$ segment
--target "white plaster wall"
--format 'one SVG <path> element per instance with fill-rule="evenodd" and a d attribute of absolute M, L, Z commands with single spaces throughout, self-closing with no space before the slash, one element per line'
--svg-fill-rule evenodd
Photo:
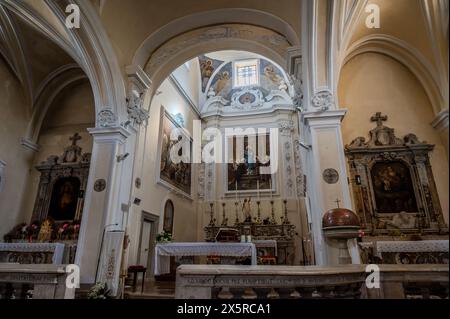
<path fill-rule="evenodd" d="M 94 126 L 95 113 L 94 110 L 94 101 L 91 87 L 87 81 L 83 81 L 72 86 L 65 88 L 55 99 L 49 109 L 44 121 L 38 140 L 39 152 L 35 153 L 33 161 L 29 169 L 29 175 L 26 184 L 26 195 L 23 199 L 23 214 L 24 222 L 30 222 L 38 189 L 40 174 L 34 167 L 44 161 L 51 155 L 62 155 L 64 148 L 71 144 L 70 137 L 77 132 L 83 138 L 76 143 L 82 148 L 82 153 L 90 153 L 92 150 L 92 136 L 87 132 L 87 128 Z"/>
<path fill-rule="evenodd" d="M 26 149 L 19 143 L 25 134 L 28 121 L 30 117 L 30 109 L 25 98 L 25 94 L 19 81 L 13 74 L 1 57 L 0 60 L 0 159 L 6 163 L 5 174 L 5 184 L 0 194 L 0 241 L 3 241 L 3 236 L 8 232 L 17 224 L 23 221 L 25 213 L 22 204 L 22 199 L 26 197 L 25 189 L 27 179 L 29 175 L 29 168 L 34 155 L 32 151 Z"/>
<path fill-rule="evenodd" d="M 339 94 L 340 106 L 349 110 L 342 124 L 343 139 L 346 145 L 359 136 L 367 137 L 369 130 L 373 129 L 376 124 L 370 121 L 370 117 L 377 112 L 381 112 L 389 117 L 385 125 L 394 128 L 397 137 L 401 138 L 410 132 L 417 135 L 419 139 L 435 145 L 435 149 L 431 154 L 431 163 L 442 209 L 446 223 L 448 224 L 449 200 L 449 174 L 448 159 L 444 141 L 442 140 L 438 131 L 433 128 L 430 124 L 435 117 L 431 105 L 423 88 L 415 77 L 406 67 L 392 59 L 381 54 L 369 53 L 355 57 L 342 70 L 339 88 Z"/>
<path fill-rule="evenodd" d="M 136 154 L 134 178 L 140 177 L 142 183 L 140 188 L 134 187 L 133 198 L 141 199 L 140 205 L 132 205 L 128 226 L 128 232 L 130 236 L 130 246 L 129 265 L 138 262 L 141 219 L 143 211 L 160 217 L 159 222 L 159 231 L 162 231 L 164 204 L 170 198 L 174 205 L 174 226 L 173 237 L 175 241 L 197 241 L 197 217 L 195 201 L 197 195 L 196 178 L 196 165 L 193 165 L 191 194 L 192 200 L 181 196 L 167 187 L 157 183 L 160 161 L 159 145 L 161 106 L 164 106 L 168 113 L 174 115 L 179 113 L 183 115 L 187 129 L 192 135 L 193 120 L 198 118 L 183 97 L 178 93 L 169 80 L 165 80 L 158 90 L 162 92 L 154 97 L 150 109 L 150 116 L 148 126 L 141 129 Z"/>

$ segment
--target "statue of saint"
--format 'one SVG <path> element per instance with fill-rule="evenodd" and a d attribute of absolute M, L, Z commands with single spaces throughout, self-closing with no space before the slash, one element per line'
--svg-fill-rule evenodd
<path fill-rule="evenodd" d="M 252 220 L 251 212 L 251 208 L 250 204 L 251 202 L 251 198 L 249 197 L 248 199 L 244 199 L 243 205 L 242 206 L 242 210 L 245 222 L 251 222 Z"/>

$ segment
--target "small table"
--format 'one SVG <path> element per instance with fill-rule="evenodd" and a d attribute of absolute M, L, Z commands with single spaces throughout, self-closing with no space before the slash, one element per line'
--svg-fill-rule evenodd
<path fill-rule="evenodd" d="M 141 294 L 142 292 L 143 294 L 145 281 L 146 267 L 142 266 L 131 266 L 127 269 L 129 273 L 133 273 L 133 291 L 137 290 L 136 289 L 137 281 L 137 277 L 139 273 L 142 273 L 142 277 Z"/>

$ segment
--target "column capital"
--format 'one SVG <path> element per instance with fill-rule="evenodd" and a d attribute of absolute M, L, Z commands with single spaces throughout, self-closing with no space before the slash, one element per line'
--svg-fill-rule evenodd
<path fill-rule="evenodd" d="M 93 137 L 95 142 L 111 143 L 118 142 L 123 144 L 126 140 L 131 134 L 128 130 L 121 126 L 116 127 L 105 127 L 89 128 L 88 131 Z"/>
<path fill-rule="evenodd" d="M 446 109 L 442 111 L 441 111 L 431 123 L 432 127 L 439 131 L 446 129 L 449 127 L 449 111 L 450 110 Z"/>
<path fill-rule="evenodd" d="M 40 146 L 38 144 L 27 138 L 22 138 L 20 142 L 23 147 L 34 152 L 38 152 L 40 150 Z"/>
<path fill-rule="evenodd" d="M 340 109 L 338 110 L 333 110 L 322 112 L 307 112 L 301 113 L 302 122 L 310 126 L 333 126 L 340 125 L 347 112 L 347 109 Z"/>
<path fill-rule="evenodd" d="M 135 84 L 139 86 L 142 90 L 149 89 L 152 83 L 151 79 L 149 77 L 145 71 L 138 65 L 130 65 L 126 67 L 126 72 L 129 79 Z"/>

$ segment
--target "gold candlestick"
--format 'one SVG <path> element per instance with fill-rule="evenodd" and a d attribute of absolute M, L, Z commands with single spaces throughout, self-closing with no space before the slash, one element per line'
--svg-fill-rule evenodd
<path fill-rule="evenodd" d="M 209 226 L 215 226 L 214 212 L 213 207 L 214 205 L 211 201 L 210 206 L 210 221 Z"/>
<path fill-rule="evenodd" d="M 260 224 L 262 222 L 261 217 L 260 206 L 260 202 L 259 200 L 255 203 L 257 203 L 257 216 L 256 223 Z"/>
<path fill-rule="evenodd" d="M 236 200 L 235 205 L 235 214 L 236 216 L 235 223 L 237 226 L 240 222 L 239 219 L 238 210 L 238 206 L 239 204 Z"/>
<path fill-rule="evenodd" d="M 276 224 L 274 209 L 274 201 L 272 200 L 270 201 L 271 207 L 271 222 L 272 224 Z"/>
<path fill-rule="evenodd" d="M 287 200 L 285 200 L 287 199 L 283 200 L 284 206 L 284 213 L 283 224 L 290 224 L 290 221 L 288 220 L 287 207 Z"/>
<path fill-rule="evenodd" d="M 222 215 L 222 222 L 221 226 L 227 226 L 228 219 L 226 217 L 225 206 L 225 202 L 223 202 L 222 205 L 223 210 Z"/>

